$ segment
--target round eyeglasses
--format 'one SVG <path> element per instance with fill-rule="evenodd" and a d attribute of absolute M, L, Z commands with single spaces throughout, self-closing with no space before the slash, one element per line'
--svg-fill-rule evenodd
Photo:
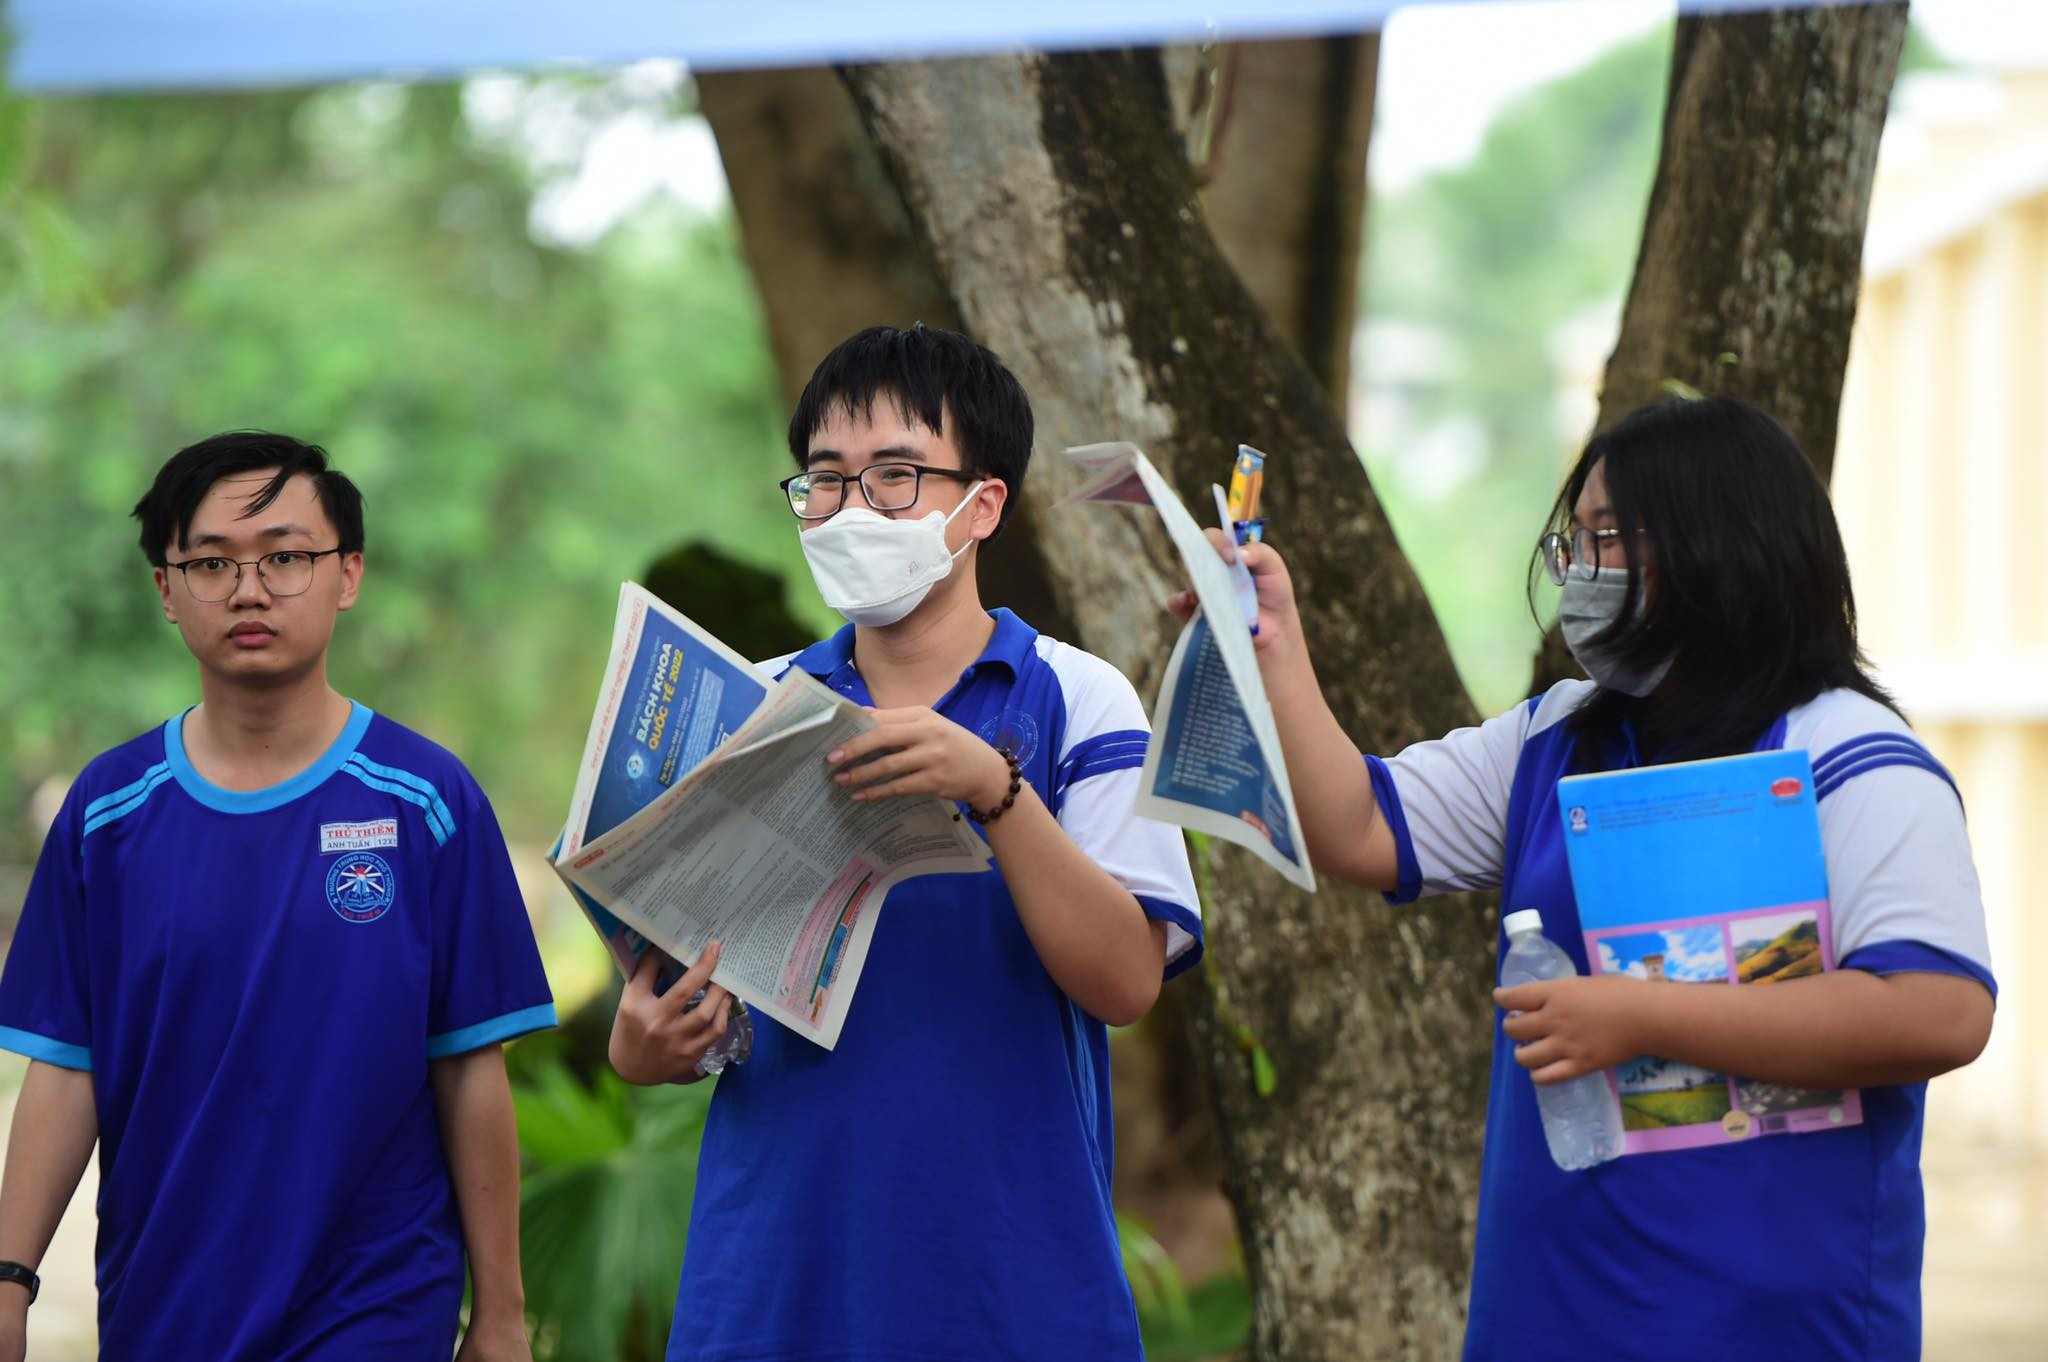
<path fill-rule="evenodd" d="M 1601 563 L 1602 547 L 1622 534 L 1620 529 L 1593 529 L 1581 527 L 1569 535 L 1555 531 L 1544 534 L 1539 542 L 1539 548 L 1548 576 L 1554 584 L 1563 585 L 1569 576 L 1592 581 Z M 1618 551 L 1620 546 L 1615 545 L 1606 551 Z"/>
<path fill-rule="evenodd" d="M 905 510 L 915 505 L 920 496 L 922 476 L 935 475 L 966 483 L 977 481 L 975 474 L 908 463 L 879 463 L 870 466 L 854 477 L 828 470 L 800 473 L 779 483 L 795 516 L 808 521 L 828 518 L 844 507 L 847 484 L 857 482 L 867 507 L 878 512 Z"/>
<path fill-rule="evenodd" d="M 276 598 L 300 595 L 311 585 L 318 558 L 343 551 L 338 547 L 314 551 L 296 549 L 275 551 L 254 560 L 234 560 L 219 556 L 200 556 L 180 562 L 166 562 L 165 567 L 178 569 L 183 573 L 187 588 L 194 599 L 203 603 L 215 603 L 229 599 L 239 587 L 243 567 L 253 565 L 265 591 Z"/>

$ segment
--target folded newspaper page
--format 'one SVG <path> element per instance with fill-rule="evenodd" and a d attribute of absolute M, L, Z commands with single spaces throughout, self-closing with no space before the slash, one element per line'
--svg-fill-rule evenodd
<path fill-rule="evenodd" d="M 1135 811 L 1142 815 L 1244 845 L 1293 884 L 1312 892 L 1315 884 L 1276 729 L 1231 573 L 1167 482 L 1135 445 L 1118 442 L 1077 447 L 1066 451 L 1091 476 L 1060 505 L 1094 502 L 1154 507 L 1184 563 L 1200 608 L 1178 639 L 1157 699 Z"/>
<path fill-rule="evenodd" d="M 755 1009 L 828 1049 L 833 1048 L 858 982 L 880 907 L 890 886 L 918 874 L 982 872 L 989 864 L 986 844 L 935 797 L 858 802 L 830 780 L 824 754 L 874 724 L 865 710 L 796 669 L 772 685 L 746 661 L 639 585 L 622 584 L 612 645 L 565 828 L 551 861 L 609 947 L 621 970 L 629 973 L 649 942 L 679 961 L 692 961 L 714 939 L 723 945 L 713 980 Z"/>

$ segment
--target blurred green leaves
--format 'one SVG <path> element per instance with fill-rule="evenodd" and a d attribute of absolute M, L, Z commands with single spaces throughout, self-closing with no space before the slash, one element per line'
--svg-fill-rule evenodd
<path fill-rule="evenodd" d="M 522 1266 L 537 1362 L 652 1362 L 662 1356 L 674 1307 L 696 1177 L 698 1149 L 713 1083 L 631 1089 L 607 1069 L 586 1084 L 558 1061 L 525 1066 L 514 1087 L 520 1145 L 528 1167 L 521 1189 Z"/>
<path fill-rule="evenodd" d="M 0 503 L 12 513 L 0 546 L 0 604 L 17 623 L 0 665 L 0 859 L 26 860 L 34 843 L 19 814 L 30 791 L 197 698 L 189 659 L 160 615 L 127 512 L 165 458 L 191 440 L 235 426 L 279 429 L 321 443 L 366 492 L 369 551 L 363 601 L 341 624 L 331 661 L 336 686 L 453 748 L 478 773 L 515 841 L 545 841 L 561 811 L 611 624 L 617 583 L 678 542 L 701 541 L 777 574 L 800 569 L 793 526 L 773 484 L 785 460 L 779 390 L 732 219 L 654 198 L 592 244 L 572 249 L 539 241 L 531 223 L 549 178 L 531 148 L 555 136 L 549 157 L 573 157 L 593 118 L 522 139 L 499 126 L 574 96 L 575 107 L 635 105 L 672 120 L 690 116 L 678 94 L 611 86 L 603 78 L 494 79 L 499 123 L 475 127 L 463 86 L 358 86 L 316 92 L 0 101 L 0 166 L 13 146 L 16 176 L 0 180 L 0 353 Z"/>

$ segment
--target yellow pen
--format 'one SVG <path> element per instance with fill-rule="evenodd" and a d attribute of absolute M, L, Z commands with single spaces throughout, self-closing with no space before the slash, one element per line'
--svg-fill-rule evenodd
<path fill-rule="evenodd" d="M 1262 539 L 1263 524 L 1258 515 L 1258 507 L 1263 481 L 1263 468 L 1267 456 L 1251 446 L 1240 444 L 1234 461 L 1227 499 L 1228 514 L 1238 543 L 1257 542 Z"/>

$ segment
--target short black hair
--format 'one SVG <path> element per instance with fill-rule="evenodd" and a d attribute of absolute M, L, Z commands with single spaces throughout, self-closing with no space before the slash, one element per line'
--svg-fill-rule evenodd
<path fill-rule="evenodd" d="M 1592 764 L 1628 719 L 1646 740 L 1641 750 L 1660 761 L 1700 758 L 1748 752 L 1782 713 L 1833 688 L 1850 689 L 1890 706 L 1891 700 L 1871 676 L 1858 642 L 1857 618 L 1846 555 L 1826 487 L 1792 435 L 1769 414 L 1735 397 L 1664 401 L 1638 409 L 1594 435 L 1552 507 L 1549 528 L 1569 532 L 1575 505 L 1595 465 L 1601 465 L 1631 580 L 1619 618 L 1597 640 L 1645 670 L 1670 659 L 1669 682 L 1641 700 L 1603 688 L 1572 716 L 1582 759 Z M 1638 615 L 1644 553 L 1654 559 L 1657 588 Z"/>
<path fill-rule="evenodd" d="M 166 566 L 168 545 L 184 549 L 193 517 L 212 486 L 224 477 L 274 468 L 277 474 L 250 500 L 242 517 L 254 516 L 270 505 L 293 477 L 304 473 L 312 478 L 323 509 L 339 533 L 339 548 L 345 553 L 360 553 L 365 544 L 362 496 L 353 482 L 329 466 L 325 449 L 285 435 L 257 430 L 240 430 L 218 434 L 183 448 L 161 467 L 151 487 L 131 511 L 140 526 L 140 547 L 153 566 Z"/>
<path fill-rule="evenodd" d="M 800 468 L 806 465 L 809 442 L 837 408 L 850 416 L 869 417 L 878 396 L 893 401 L 903 415 L 939 435 L 948 412 L 952 421 L 952 436 L 965 462 L 964 472 L 1002 480 L 1009 489 L 997 533 L 1017 506 L 1032 450 L 1035 419 L 1021 383 L 992 351 L 959 333 L 918 323 L 907 329 L 884 326 L 869 327 L 837 345 L 818 366 L 799 397 L 789 428 L 789 448 Z"/>

